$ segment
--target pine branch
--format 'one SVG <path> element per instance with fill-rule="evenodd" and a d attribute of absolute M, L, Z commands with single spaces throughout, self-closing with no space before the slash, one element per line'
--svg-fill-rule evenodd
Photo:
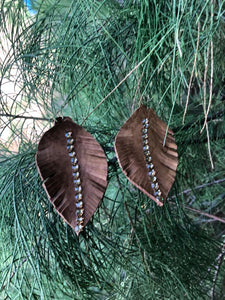
<path fill-rule="evenodd" d="M 29 119 L 34 120 L 47 121 L 54 122 L 54 119 L 51 119 L 39 117 L 25 116 L 18 115 L 8 114 L 9 113 L 3 114 L 1 112 L 0 117 L 6 117 L 16 119 L 27 119 L 25 120 Z"/>
<path fill-rule="evenodd" d="M 159 208 L 125 180 L 119 168 L 112 144 L 116 133 L 140 101 L 153 108 L 165 120 L 173 121 L 173 130 L 176 134 L 180 158 L 180 170 L 177 174 L 176 185 L 185 197 L 192 191 L 201 191 L 201 197 L 196 198 L 196 206 L 202 208 L 209 196 L 218 210 L 223 211 L 225 205 L 219 196 L 223 193 L 224 156 L 223 103 L 224 86 L 224 56 L 221 50 L 224 38 L 222 4 L 211 1 L 201 3 L 180 1 L 145 1 L 84 1 L 78 0 L 34 1 L 36 14 L 31 17 L 24 11 L 24 0 L 14 1 L 3 0 L 1 4 L 3 25 L 1 39 L 6 35 L 11 46 L 9 55 L 1 61 L 2 77 L 0 81 L 12 83 L 15 96 L 7 96 L 6 85 L 1 86 L 2 97 L 0 101 L 6 113 L 1 113 L 5 133 L 9 129 L 12 137 L 20 141 L 23 131 L 28 135 L 33 128 L 28 127 L 26 120 L 55 121 L 50 118 L 33 117 L 29 112 L 33 102 L 41 116 L 69 115 L 81 125 L 82 120 L 106 150 L 109 166 L 108 187 L 102 204 L 78 240 L 73 232 L 62 221 L 49 202 L 38 178 L 34 162 L 34 152 L 30 150 L 30 144 L 22 143 L 18 154 L 9 155 L 5 148 L 1 149 L 0 187 L 1 199 L 0 204 L 1 222 L 0 227 L 2 256 L 1 265 L 3 283 L 9 283 L 3 290 L 4 296 L 47 300 L 53 297 L 60 299 L 154 299 L 183 299 L 200 299 L 211 292 L 215 296 L 215 288 L 220 278 L 220 262 L 216 261 L 218 268 L 211 279 L 208 269 L 221 254 L 221 241 L 216 241 L 212 236 L 221 237 L 224 219 L 186 206 L 193 217 L 188 219 L 182 205 L 174 202 L 175 196 L 169 198 L 170 202 Z M 209 143 L 209 137 L 213 147 L 213 159 L 217 162 L 216 169 L 209 173 L 208 165 L 204 163 L 207 156 L 204 143 Z M 196 225 L 196 212 L 216 222 L 213 226 Z M 207 73 L 205 55 L 211 44 L 211 70 Z M 199 129 L 208 124 L 208 134 L 199 137 Z M 44 241 L 37 247 L 31 248 L 41 235 Z M 27 255 L 29 249 L 33 249 L 32 256 Z M 204 103 L 209 93 L 209 104 Z M 204 179 L 206 184 L 196 185 Z M 182 127 L 182 115 L 186 122 Z M 21 261 L 18 268 L 17 261 L 18 257 Z M 221 178 L 216 181 L 209 178 Z"/>

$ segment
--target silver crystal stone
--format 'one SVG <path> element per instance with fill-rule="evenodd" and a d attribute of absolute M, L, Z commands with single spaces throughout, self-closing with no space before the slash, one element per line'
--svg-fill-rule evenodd
<path fill-rule="evenodd" d="M 77 154 L 73 151 L 74 152 L 70 152 L 69 155 L 71 157 L 75 157 L 76 155 Z"/>
<path fill-rule="evenodd" d="M 72 171 L 76 172 L 77 170 L 78 172 L 79 166 L 77 163 L 76 165 L 72 165 Z"/>
<path fill-rule="evenodd" d="M 79 202 L 77 202 L 76 205 L 77 208 L 82 208 L 83 206 L 83 202 L 81 201 Z"/>
<path fill-rule="evenodd" d="M 76 157 L 72 157 L 71 159 L 71 163 L 74 165 L 76 165 L 78 163 L 78 159 Z"/>
<path fill-rule="evenodd" d="M 74 143 L 74 139 L 67 139 L 67 144 L 70 145 Z"/>
<path fill-rule="evenodd" d="M 142 139 L 148 139 L 148 135 L 147 134 L 143 134 L 142 137 Z"/>
<path fill-rule="evenodd" d="M 70 138 L 72 136 L 72 132 L 67 132 L 66 134 L 65 132 L 65 137 L 68 138 Z"/>
<path fill-rule="evenodd" d="M 143 128 L 142 131 L 143 134 L 147 134 L 148 131 L 147 128 Z"/>
<path fill-rule="evenodd" d="M 149 123 L 149 122 L 148 118 L 146 118 L 142 120 L 142 123 L 145 124 Z"/>
<path fill-rule="evenodd" d="M 81 185 L 76 186 L 74 187 L 74 191 L 77 193 L 79 193 L 83 190 L 82 189 Z"/>
<path fill-rule="evenodd" d="M 75 195 L 75 199 L 76 201 L 80 201 L 82 198 L 82 194 L 81 193 L 77 193 L 79 194 Z"/>
<path fill-rule="evenodd" d="M 76 212 L 76 214 L 78 218 L 82 217 L 83 213 L 84 213 L 84 209 L 78 209 Z"/>
<path fill-rule="evenodd" d="M 84 219 L 84 217 L 80 217 L 76 219 L 77 223 L 79 224 L 83 223 Z"/>
<path fill-rule="evenodd" d="M 152 169 L 151 174 L 151 176 L 155 176 L 156 173 L 154 169 Z"/>
<path fill-rule="evenodd" d="M 67 145 L 67 150 L 72 151 L 74 150 L 74 146 L 72 145 Z"/>
<path fill-rule="evenodd" d="M 143 140 L 143 145 L 148 145 L 148 140 L 146 139 Z"/>
<path fill-rule="evenodd" d="M 150 163 L 152 161 L 152 157 L 150 155 L 146 157 L 146 162 Z M 149 166 L 150 166 L 150 165 L 149 164 Z"/>
<path fill-rule="evenodd" d="M 84 227 L 80 224 L 78 225 L 76 225 L 75 228 L 75 232 L 80 232 L 83 228 Z"/>
<path fill-rule="evenodd" d="M 150 127 L 149 123 L 146 123 L 142 126 L 145 128 L 149 128 Z"/>
<path fill-rule="evenodd" d="M 78 179 L 76 179 L 73 181 L 75 185 L 80 185 L 81 183 L 81 181 L 79 177 Z"/>
<path fill-rule="evenodd" d="M 80 175 L 80 173 L 78 172 L 73 172 L 72 174 L 74 178 L 78 179 Z"/>
<path fill-rule="evenodd" d="M 144 151 L 146 158 L 150 156 L 150 151 L 148 150 L 146 150 Z"/>

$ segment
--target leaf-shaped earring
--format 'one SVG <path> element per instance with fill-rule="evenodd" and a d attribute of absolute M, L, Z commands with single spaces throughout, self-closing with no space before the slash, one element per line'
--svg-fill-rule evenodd
<path fill-rule="evenodd" d="M 48 196 L 50 201 L 54 206 L 57 212 L 75 231 L 78 236 L 83 228 L 91 218 L 97 208 L 99 203 L 103 196 L 107 186 L 107 161 L 103 150 L 99 144 L 90 133 L 86 131 L 80 126 L 76 124 L 68 117 L 57 118 L 54 126 L 43 135 L 39 143 L 36 158 L 37 169 L 43 181 L 43 186 Z"/>
<path fill-rule="evenodd" d="M 177 164 L 178 166 L 178 155 L 176 151 L 177 147 L 173 136 L 173 132 L 169 129 L 167 133 L 167 126 L 156 114 L 153 109 L 148 109 L 142 104 L 126 122 L 121 128 L 118 133 L 115 140 L 115 149 L 119 164 L 127 178 L 138 188 L 149 197 L 155 201 L 161 207 L 170 190 L 175 179 Z M 162 145 L 166 134 L 165 146 Z"/>

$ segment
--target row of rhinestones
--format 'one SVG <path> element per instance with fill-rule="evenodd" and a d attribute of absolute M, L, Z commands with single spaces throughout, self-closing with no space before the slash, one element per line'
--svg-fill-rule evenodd
<path fill-rule="evenodd" d="M 78 234 L 83 228 L 83 223 L 84 219 L 83 215 L 84 213 L 82 197 L 82 192 L 81 181 L 80 177 L 78 160 L 76 156 L 76 154 L 74 150 L 74 140 L 72 137 L 72 131 L 71 133 L 70 131 L 65 133 L 65 136 L 67 140 L 67 148 L 71 162 L 72 166 L 72 172 L 74 187 L 75 196 L 76 210 L 76 223 L 75 230 Z"/>
<path fill-rule="evenodd" d="M 156 172 L 154 168 L 154 164 L 152 163 L 152 159 L 149 146 L 148 134 L 148 130 L 150 127 L 149 121 L 148 118 L 146 118 L 142 120 L 142 132 L 143 150 L 145 155 L 146 165 L 151 182 L 151 186 L 153 190 L 156 200 L 158 201 L 162 200 L 161 196 L 162 194 L 157 181 Z"/>

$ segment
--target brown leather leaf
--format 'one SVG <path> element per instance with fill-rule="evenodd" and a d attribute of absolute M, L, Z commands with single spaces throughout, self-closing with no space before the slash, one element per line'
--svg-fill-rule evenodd
<path fill-rule="evenodd" d="M 50 201 L 54 206 L 58 214 L 75 230 L 78 235 L 93 215 L 99 203 L 103 196 L 107 186 L 107 161 L 103 150 L 99 144 L 90 133 L 86 131 L 80 126 L 76 124 L 69 117 L 57 118 L 55 125 L 43 135 L 39 143 L 36 158 L 37 169 L 43 181 L 43 186 L 48 196 Z"/>
<path fill-rule="evenodd" d="M 119 164 L 123 172 L 130 181 L 133 184 L 149 197 L 155 201 L 160 206 L 162 206 L 174 182 L 178 163 L 178 155 L 176 151 L 177 147 L 174 138 L 173 133 L 169 128 L 166 138 L 165 146 L 163 146 L 164 139 L 166 134 L 167 126 L 156 114 L 153 109 L 148 109 L 142 104 L 126 122 L 121 128 L 118 133 L 115 140 L 115 149 Z"/>

